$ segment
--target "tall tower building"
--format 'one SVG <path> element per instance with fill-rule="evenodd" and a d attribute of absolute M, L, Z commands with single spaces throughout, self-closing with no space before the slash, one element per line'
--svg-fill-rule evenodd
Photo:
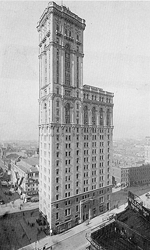
<path fill-rule="evenodd" d="M 113 94 L 102 89 L 86 85 L 83 85 L 83 34 L 85 27 L 85 20 L 79 17 L 64 6 L 60 6 L 51 1 L 41 17 L 37 27 L 39 34 L 39 173 L 39 209 L 43 216 L 45 216 L 49 224 L 51 232 L 61 232 L 88 219 L 98 215 L 110 209 L 110 196 L 112 188 L 111 177 L 112 153 L 113 117 Z"/>

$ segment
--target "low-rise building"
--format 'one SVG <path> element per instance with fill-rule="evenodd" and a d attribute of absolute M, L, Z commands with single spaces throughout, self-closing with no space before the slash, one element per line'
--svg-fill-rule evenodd
<path fill-rule="evenodd" d="M 129 180 L 130 186 L 143 185 L 150 184 L 150 164 L 146 164 L 144 165 L 133 167 L 132 166 L 129 170 Z"/>
<path fill-rule="evenodd" d="M 115 179 L 115 183 L 118 184 L 120 183 L 122 186 L 128 186 L 129 184 L 129 177 L 128 179 L 129 168 L 131 167 L 127 166 L 113 166 L 112 169 L 112 175 Z"/>
<path fill-rule="evenodd" d="M 132 186 L 141 185 L 150 184 L 150 164 L 144 164 L 144 161 L 142 160 L 132 164 L 131 166 L 127 165 L 120 165 L 119 163 L 117 164 L 115 163 L 112 168 L 112 175 L 115 179 L 115 183 L 116 185 L 120 183 L 122 187 L 123 186 Z"/>
<path fill-rule="evenodd" d="M 38 166 L 39 162 L 38 158 L 31 157 L 31 158 L 16 160 L 12 160 L 11 163 L 11 180 L 13 184 L 20 194 L 22 194 L 24 193 L 28 195 L 38 194 L 39 188 L 39 170 Z"/>

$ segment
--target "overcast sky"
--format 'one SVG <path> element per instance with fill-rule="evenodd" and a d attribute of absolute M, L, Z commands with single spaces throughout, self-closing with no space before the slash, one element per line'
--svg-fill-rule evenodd
<path fill-rule="evenodd" d="M 141 138 L 150 135 L 150 2 L 125 2 L 79 1 L 63 1 L 63 2 L 70 10 L 86 20 L 86 28 L 84 34 L 84 83 L 102 88 L 105 90 L 114 92 L 114 138 Z M 7 2 L 0 2 L 0 140 L 33 139 L 38 139 L 38 86 L 39 82 L 38 77 L 38 34 L 36 27 L 38 21 L 41 15 L 48 4 L 48 1 L 33 1 Z M 60 5 L 62 1 L 56 1 Z"/>

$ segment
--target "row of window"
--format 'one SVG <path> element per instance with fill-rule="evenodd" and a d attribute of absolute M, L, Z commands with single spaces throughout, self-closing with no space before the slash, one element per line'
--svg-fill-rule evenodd
<path fill-rule="evenodd" d="M 70 103 L 67 103 L 65 106 L 65 122 L 66 124 L 70 124 L 71 122 L 71 108 Z M 88 125 L 89 123 L 88 109 L 86 105 L 84 108 L 84 125 Z M 58 105 L 59 107 L 59 102 L 57 99 L 56 110 L 55 114 L 56 116 L 56 122 L 60 121 L 59 120 L 60 115 L 60 111 Z M 111 113 L 108 109 L 107 111 L 106 124 L 107 126 L 111 126 Z M 92 125 L 96 125 L 96 111 L 95 107 L 93 107 L 92 112 Z M 103 110 L 102 113 L 100 110 L 100 126 L 103 126 L 104 124 Z M 48 109 L 44 108 L 45 112 L 43 114 L 43 119 L 47 124 L 47 110 Z M 78 125 L 79 123 L 79 111 L 76 111 L 76 121 Z M 42 118 L 42 112 L 41 114 L 41 120 Z M 42 123 L 42 120 L 41 121 Z"/>
<path fill-rule="evenodd" d="M 106 103 L 111 103 L 111 98 L 107 98 L 105 99 L 104 97 L 95 95 L 92 95 L 84 93 L 84 99 L 89 99 L 102 102 L 105 102 L 106 99 Z"/>
<path fill-rule="evenodd" d="M 65 217 L 72 215 L 71 214 L 71 208 L 66 208 L 68 209 L 65 209 L 64 213 Z M 103 212 L 104 211 L 104 207 L 105 206 L 101 205 L 99 207 L 99 212 Z M 80 206 L 76 205 L 75 210 L 76 213 L 79 212 L 79 207 Z M 59 212 L 56 212 L 56 220 L 59 220 Z M 96 212 L 96 208 L 93 208 L 93 214 L 97 213 Z M 86 205 L 84 205 L 84 208 L 86 208 Z M 99 203 L 103 203 L 103 201 L 102 201 Z M 58 223 L 55 224 L 58 225 Z"/>
<path fill-rule="evenodd" d="M 81 197 L 80 198 L 82 200 L 86 199 L 92 197 L 90 198 L 95 197 L 95 191 L 92 195 L 91 197 L 90 194 L 84 195 Z M 71 205 L 71 200 L 66 200 L 64 203 L 65 206 L 67 206 Z M 102 196 L 100 197 L 99 198 L 99 202 L 102 203 L 104 202 L 104 197 Z M 103 195 L 104 194 L 104 190 L 103 189 L 97 192 L 100 193 L 98 194 Z M 79 198 L 78 196 L 75 201 L 77 203 L 79 203 Z M 59 209 L 59 204 L 54 205 L 56 206 L 56 209 Z M 93 205 L 95 205 L 96 200 L 93 200 Z M 107 195 L 107 199 L 111 198 L 109 197 L 111 196 Z M 109 187 L 107 191 L 108 193 L 109 191 Z"/>
<path fill-rule="evenodd" d="M 71 135 L 66 135 L 66 139 L 65 137 L 66 141 L 71 141 Z M 84 135 L 84 140 L 89 140 L 89 135 Z M 97 140 L 97 136 L 96 135 L 92 135 L 92 140 Z M 96 147 L 96 142 L 92 142 L 92 147 Z M 56 135 L 57 140 L 59 140 L 59 135 Z M 79 140 L 79 135 L 76 135 L 77 140 Z M 103 146 L 103 142 L 100 142 L 100 146 Z M 86 145 L 87 145 L 88 148 L 88 144 L 86 144 L 84 144 L 84 147 L 86 147 Z M 103 137 L 100 137 L 100 141 L 102 139 L 103 141 Z M 109 140 L 109 137 L 108 138 Z"/>
<path fill-rule="evenodd" d="M 65 106 L 65 122 L 66 124 L 70 124 L 71 122 L 71 108 L 70 103 L 67 103 Z M 88 108 L 86 105 L 84 108 L 84 115 L 83 113 L 84 119 L 84 125 L 88 125 L 89 123 L 89 113 Z M 111 113 L 109 109 L 107 109 L 106 120 L 106 125 L 109 126 L 111 125 Z M 96 117 L 97 119 L 96 113 L 96 109 L 94 106 L 92 109 L 92 125 L 96 125 Z M 102 126 L 104 125 L 104 121 L 103 110 L 101 107 L 100 112 L 100 125 Z M 79 111 L 76 112 L 76 117 L 79 118 Z M 58 99 L 57 102 L 56 106 L 57 108 L 59 106 L 58 101 L 59 103 Z M 57 115 L 59 114 L 58 109 L 56 108 L 57 110 Z"/>
<path fill-rule="evenodd" d="M 71 164 L 71 160 L 70 159 L 66 159 L 65 162 L 65 164 L 66 166 Z M 88 157 L 84 157 L 84 163 L 88 162 L 86 163 L 88 163 L 89 158 Z M 59 160 L 56 160 L 56 167 L 60 166 L 59 165 Z M 92 163 L 92 168 L 96 168 L 96 164 L 97 163 Z M 93 157 L 92 158 L 92 162 L 94 162 L 95 161 L 96 162 L 96 157 L 97 156 Z M 103 167 L 103 162 L 100 162 L 99 164 L 100 167 Z M 103 156 L 100 156 L 100 161 L 102 160 L 103 161 L 104 160 Z M 87 168 L 88 170 L 88 165 L 84 165 L 84 169 L 86 169 Z M 76 158 L 76 163 L 79 163 L 79 158 Z M 110 162 L 108 161 L 107 161 L 107 162 L 108 167 Z"/>

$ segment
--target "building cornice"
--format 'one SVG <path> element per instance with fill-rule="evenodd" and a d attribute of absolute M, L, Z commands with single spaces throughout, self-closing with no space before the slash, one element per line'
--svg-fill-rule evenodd
<path fill-rule="evenodd" d="M 48 18 L 51 13 L 58 16 L 75 25 L 81 29 L 84 30 L 86 25 L 85 22 L 85 20 L 81 18 L 69 10 L 69 9 L 62 5 L 63 6 L 58 5 L 54 2 L 50 2 L 48 5 L 48 6 L 44 11 L 37 25 L 38 32 L 42 26 L 43 26 L 45 22 Z"/>

